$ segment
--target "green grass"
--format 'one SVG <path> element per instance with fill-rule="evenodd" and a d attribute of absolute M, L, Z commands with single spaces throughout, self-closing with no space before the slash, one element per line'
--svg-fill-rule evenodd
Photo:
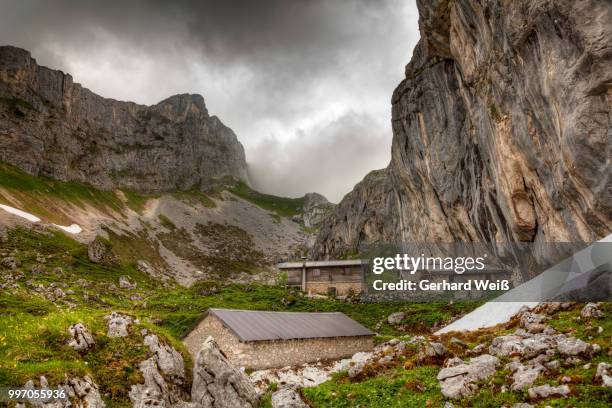
<path fill-rule="evenodd" d="M 206 208 L 214 208 L 217 206 L 214 200 L 204 193 L 200 191 L 196 190 L 191 190 L 187 191 L 177 192 L 172 193 L 173 197 L 190 205 L 194 205 L 199 204 Z"/>
<path fill-rule="evenodd" d="M 102 392 L 112 395 L 115 400 L 127 402 L 126 395 L 117 384 L 138 382 L 136 363 L 142 360 L 147 351 L 141 347 L 140 328 L 146 328 L 154 332 L 178 349 L 189 359 L 181 340 L 198 321 L 208 308 L 213 307 L 259 310 L 316 311 L 341 311 L 371 328 L 391 313 L 407 307 L 403 304 L 395 303 L 354 305 L 339 301 L 295 296 L 295 303 L 287 308 L 280 301 L 292 293 L 288 288 L 277 286 L 227 284 L 223 282 L 211 282 L 187 288 L 176 286 L 164 287 L 157 281 L 128 264 L 109 266 L 94 264 L 89 261 L 86 247 L 60 232 L 44 234 L 22 228 L 9 230 L 9 239 L 2 249 L 15 253 L 21 262 L 20 270 L 27 276 L 18 282 L 19 288 L 0 294 L 0 384 L 16 386 L 44 374 L 53 382 L 61 380 L 66 375 L 91 375 L 101 387 Z M 133 327 L 133 335 L 124 341 L 105 338 L 105 325 L 103 317 L 112 311 L 123 311 L 140 320 L 140 324 Z M 93 331 L 98 343 L 95 350 L 84 356 L 66 346 L 68 326 L 81 321 Z M 64 302 L 51 302 L 25 286 L 27 279 L 36 285 L 65 284 L 64 291 L 75 291 L 67 299 L 75 308 Z M 127 275 L 138 285 L 136 290 L 125 290 L 116 287 L 121 275 Z M 47 274 L 34 274 L 29 271 L 39 256 L 44 256 Z M 402 334 L 386 324 L 380 330 L 388 336 Z M 438 306 L 420 307 L 420 314 L 434 313 Z M 131 301 L 129 296 L 136 291 L 144 300 Z M 203 289 L 218 288 L 209 295 L 203 295 Z M 84 287 L 75 282 L 83 278 L 89 283 Z M 54 274 L 54 267 L 62 267 L 61 275 Z M 9 272 L 0 267 L 2 274 Z"/>
<path fill-rule="evenodd" d="M 182 352 L 188 368 L 193 364 L 181 340 L 197 323 L 209 307 L 261 310 L 326 312 L 340 311 L 379 333 L 376 342 L 411 334 L 428 333 L 430 329 L 474 308 L 480 302 L 381 303 L 355 304 L 329 299 L 309 299 L 281 286 L 231 284 L 221 281 L 203 282 L 187 288 L 171 284 L 164 286 L 126 261 L 114 266 L 93 264 L 88 260 L 86 247 L 61 232 L 41 233 L 21 228 L 9 230 L 9 239 L 1 248 L 16 255 L 23 265 L 19 268 L 25 275 L 17 289 L 0 292 L 0 386 L 21 386 L 26 381 L 45 374 L 52 384 L 61 381 L 65 375 L 90 375 L 99 386 L 109 406 L 130 406 L 126 384 L 140 383 L 141 379 L 137 364 L 147 357 L 148 349 L 142 346 L 141 328 L 146 328 Z M 435 377 L 440 367 L 426 365 L 405 369 L 400 365 L 381 369 L 375 376 L 351 383 L 345 375 L 337 375 L 331 380 L 317 387 L 305 389 L 304 394 L 313 407 L 407 407 L 442 406 L 444 402 Z M 560 313 L 549 323 L 556 329 L 601 345 L 603 351 L 593 359 L 593 367 L 587 370 L 580 366 L 562 369 L 552 378 L 541 378 L 538 382 L 557 385 L 562 375 L 581 376 L 581 382 L 573 386 L 578 393 L 567 399 L 550 399 L 543 402 L 554 407 L 605 407 L 612 402 L 611 392 L 592 382 L 597 362 L 608 360 L 606 354 L 610 348 L 611 319 L 576 320 L 580 307 Z M 493 380 L 484 384 L 477 395 L 457 402 L 456 406 L 484 407 L 509 405 L 525 399 L 524 392 L 498 392 L 506 373 L 500 371 Z M 123 339 L 106 338 L 104 316 L 113 310 L 129 314 L 141 323 L 132 325 L 130 337 Z M 85 354 L 78 353 L 66 345 L 69 325 L 82 321 L 94 334 L 97 342 L 95 349 Z M 28 279 L 36 285 L 65 284 L 64 291 L 75 291 L 67 300 L 76 306 L 61 301 L 53 303 L 24 285 Z M 116 250 L 124 247 L 126 260 L 130 252 L 142 254 L 146 247 L 129 246 L 141 239 L 127 236 L 111 238 Z M 387 315 L 397 311 L 407 312 L 400 329 L 386 323 Z M 116 288 L 121 275 L 128 275 L 138 286 L 134 291 Z M 30 269 L 41 255 L 45 257 L 47 274 L 32 274 Z M 502 333 L 498 331 L 463 339 L 472 346 Z M 283 306 L 282 299 L 292 295 L 295 302 L 289 306 Z M 262 401 L 263 406 L 270 406 L 270 391 Z M 611 304 L 605 304 L 606 317 L 612 313 Z M 133 293 L 138 293 L 143 300 L 129 300 Z M 75 282 L 83 278 L 89 283 L 83 287 Z M 0 276 L 11 273 L 0 265 Z M 61 267 L 63 271 L 60 276 L 53 272 L 55 267 Z"/>
<path fill-rule="evenodd" d="M 275 213 L 279 216 L 284 217 L 291 217 L 302 212 L 304 198 L 289 198 L 260 193 L 250 188 L 246 183 L 239 181 L 232 187 L 227 189 L 232 193 L 262 208 Z"/>
<path fill-rule="evenodd" d="M 353 383 L 342 377 L 331 380 L 317 387 L 303 389 L 303 393 L 309 403 L 315 407 L 325 407 L 348 408 L 352 407 L 385 408 L 423 407 L 430 406 L 440 408 L 443 404 L 436 375 L 440 367 L 430 366 L 425 366 L 407 370 L 400 368 L 389 370 L 378 376 L 361 382 Z"/>
<path fill-rule="evenodd" d="M 68 221 L 70 209 L 66 207 L 66 203 L 84 208 L 87 204 L 103 211 L 109 210 L 119 212 L 123 212 L 127 206 L 140 213 L 147 200 L 153 196 L 140 194 L 127 190 L 121 190 L 126 199 L 125 204 L 114 191 L 107 191 L 101 190 L 84 183 L 73 181 L 65 182 L 42 176 L 33 176 L 7 163 L 0 162 L 0 186 L 21 202 L 28 211 L 48 221 L 60 223 Z M 0 202 L 11 205 L 9 200 L 0 193 Z"/>

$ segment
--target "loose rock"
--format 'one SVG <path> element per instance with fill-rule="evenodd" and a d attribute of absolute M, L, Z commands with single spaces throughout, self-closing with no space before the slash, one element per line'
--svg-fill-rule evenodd
<path fill-rule="evenodd" d="M 95 345 L 94 339 L 92 335 L 85 326 L 81 323 L 77 323 L 77 324 L 70 326 L 68 330 L 72 338 L 68 343 L 69 346 L 79 351 L 86 350 Z"/>
<path fill-rule="evenodd" d="M 132 317 L 124 315 L 114 312 L 104 318 L 107 320 L 108 328 L 107 337 L 124 337 L 128 336 L 128 327 L 132 322 Z"/>

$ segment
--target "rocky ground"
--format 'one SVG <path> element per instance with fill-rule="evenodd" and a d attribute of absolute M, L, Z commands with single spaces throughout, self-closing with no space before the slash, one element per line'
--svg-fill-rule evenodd
<path fill-rule="evenodd" d="M 86 246 L 57 231 L 40 227 L 0 229 L 0 385 L 16 387 L 63 387 L 74 403 L 87 401 L 88 406 L 218 406 L 281 406 L 344 407 L 443 406 L 446 402 L 459 406 L 510 406 L 522 402 L 538 406 L 598 407 L 610 405 L 610 304 L 549 304 L 522 311 L 507 324 L 484 330 L 435 336 L 431 333 L 473 309 L 479 303 L 386 303 L 364 304 L 355 299 L 340 300 L 302 296 L 282 286 L 208 281 L 186 288 L 169 281 L 161 282 L 134 265 L 127 266 L 111 261 L 94 263 L 105 249 Z M 341 311 L 378 333 L 376 349 L 341 361 L 317 362 L 301 366 L 251 372 L 230 367 L 210 341 L 203 356 L 190 357 L 181 341 L 208 307 L 298 311 Z"/>
<path fill-rule="evenodd" d="M 508 324 L 472 332 L 457 332 L 436 336 L 419 336 L 402 339 L 393 339 L 380 345 L 368 356 L 359 355 L 345 363 L 348 368 L 329 382 L 316 387 L 303 389 L 302 396 L 313 406 L 426 406 L 436 407 L 497 406 L 523 408 L 540 406 L 581 407 L 608 407 L 612 402 L 612 380 L 610 368 L 612 349 L 610 338 L 610 304 L 543 303 L 534 308 L 521 310 Z M 401 388 L 391 388 L 381 392 L 375 388 L 380 384 L 379 379 L 395 383 Z M 436 381 L 429 381 L 431 375 Z"/>

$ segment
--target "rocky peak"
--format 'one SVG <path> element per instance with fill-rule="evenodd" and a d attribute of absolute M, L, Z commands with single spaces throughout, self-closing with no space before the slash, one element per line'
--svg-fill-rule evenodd
<path fill-rule="evenodd" d="M 198 94 L 176 94 L 160 102 L 155 106 L 159 112 L 170 118 L 177 117 L 184 117 L 190 114 L 196 116 L 209 117 L 203 96 Z"/>
<path fill-rule="evenodd" d="M 127 188 L 143 192 L 159 192 L 203 187 L 216 178 L 228 176 L 247 181 L 247 176 L 244 149 L 233 132 L 216 117 L 209 116 L 203 96 L 190 94 L 174 95 L 153 106 L 147 106 L 104 98 L 74 82 L 69 74 L 38 65 L 28 51 L 10 46 L 0 47 L 0 160 L 10 163 L 34 175 L 44 175 L 66 181 L 76 180 L 88 183 L 102 189 Z"/>
<path fill-rule="evenodd" d="M 609 186 L 609 119 L 611 112 L 612 54 L 606 51 L 612 38 L 612 3 L 596 1 L 471 1 L 422 0 L 418 2 L 421 38 L 406 69 L 406 77 L 394 91 L 392 99 L 393 144 L 391 164 L 376 178 L 369 176 L 345 197 L 321 228 L 315 251 L 318 257 L 338 256 L 345 251 L 357 251 L 369 243 L 490 241 L 505 242 L 591 242 L 609 234 L 612 229 Z M 535 254 L 537 261 L 545 261 L 552 255 L 543 250 Z"/>

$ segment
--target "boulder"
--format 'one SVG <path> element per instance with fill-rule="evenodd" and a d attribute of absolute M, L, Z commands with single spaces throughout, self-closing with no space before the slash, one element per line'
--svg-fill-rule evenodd
<path fill-rule="evenodd" d="M 550 318 L 547 316 L 542 314 L 538 314 L 530 312 L 526 312 L 521 315 L 520 322 L 520 326 L 524 328 L 528 331 L 533 333 L 540 332 L 545 328 L 544 323 Z"/>
<path fill-rule="evenodd" d="M 565 397 L 570 394 L 571 391 L 568 385 L 553 386 L 547 385 L 543 385 L 531 388 L 528 391 L 529 398 L 533 400 L 544 399 L 550 397 Z"/>
<path fill-rule="evenodd" d="M 82 323 L 78 323 L 70 326 L 68 330 L 71 337 L 68 343 L 68 345 L 76 350 L 81 351 L 87 350 L 95 345 L 95 341 L 92 335 Z"/>
<path fill-rule="evenodd" d="M 542 365 L 536 364 L 538 365 L 525 366 L 519 363 L 520 365 L 514 373 L 512 377 L 513 382 L 510 388 L 514 391 L 526 389 L 532 385 L 539 376 L 541 372 L 545 371 L 545 369 Z"/>
<path fill-rule="evenodd" d="M 302 399 L 299 393 L 296 389 L 292 388 L 282 388 L 272 394 L 272 408 L 308 408 L 308 406 Z"/>
<path fill-rule="evenodd" d="M 128 336 L 128 326 L 132 323 L 132 319 L 130 316 L 124 315 L 114 312 L 104 318 L 107 320 L 108 329 L 107 336 L 110 337 L 124 337 Z"/>
<path fill-rule="evenodd" d="M 600 308 L 600 306 L 596 303 L 589 303 L 585 305 L 580 314 L 582 318 L 598 318 L 602 317 L 604 313 L 603 312 Z"/>
<path fill-rule="evenodd" d="M 70 408 L 75 407 L 100 408 L 104 408 L 105 404 L 100 395 L 98 387 L 88 375 L 84 377 L 68 379 L 61 383 L 56 387 L 51 387 L 55 389 L 62 389 L 65 393 L 66 397 L 61 399 L 33 399 L 27 400 L 32 406 L 38 408 Z M 51 389 L 46 378 L 41 376 L 39 389 Z M 37 389 L 31 379 L 24 386 L 25 389 Z"/>
<path fill-rule="evenodd" d="M 164 374 L 179 378 L 184 378 L 185 374 L 184 360 L 179 352 L 169 345 L 160 343 L 157 335 L 153 334 L 145 335 L 144 344 L 148 346 L 152 353 L 154 353 L 154 357 L 159 368 Z"/>
<path fill-rule="evenodd" d="M 254 408 L 259 406 L 259 396 L 254 386 L 246 374 L 234 367 L 222 352 L 212 337 L 208 337 L 205 341 L 197 356 L 193 370 L 192 401 L 204 407 L 219 408 Z"/>
<path fill-rule="evenodd" d="M 391 314 L 390 314 L 387 319 L 388 323 L 391 325 L 399 325 L 405 317 L 406 314 L 403 312 L 396 312 Z"/>
<path fill-rule="evenodd" d="M 157 406 L 164 407 L 181 400 L 177 398 L 171 400 L 168 385 L 158 370 L 156 362 L 154 358 L 150 358 L 141 362 L 138 367 L 144 379 L 144 384 L 133 385 L 128 393 L 129 397 L 133 404 L 133 408 L 147 408 L 151 406 Z"/>
<path fill-rule="evenodd" d="M 596 379 L 600 379 L 604 387 L 612 388 L 612 367 L 609 363 L 602 362 L 598 364 L 595 377 Z"/>
<path fill-rule="evenodd" d="M 89 260 L 95 263 L 101 264 L 112 265 L 116 264 L 117 260 L 111 249 L 109 245 L 98 238 L 97 238 L 88 244 L 88 256 Z"/>
<path fill-rule="evenodd" d="M 445 397 L 453 399 L 472 395 L 478 390 L 476 382 L 489 378 L 494 374 L 499 363 L 499 359 L 491 355 L 485 354 L 470 359 L 469 363 L 456 364 L 443 369 L 438 373 L 437 378 L 439 380 L 442 393 Z"/>
<path fill-rule="evenodd" d="M 575 356 L 586 353 L 588 351 L 589 347 L 588 343 L 574 337 L 560 336 L 557 341 L 557 348 L 560 354 L 564 356 Z"/>
<path fill-rule="evenodd" d="M 128 277 L 124 275 L 119 277 L 119 287 L 125 289 L 134 289 L 138 286 L 137 285 L 136 283 L 132 283 Z"/>
<path fill-rule="evenodd" d="M 2 265 L 7 268 L 10 269 L 14 269 L 18 268 L 21 264 L 21 263 L 17 258 L 12 256 L 9 256 L 2 259 Z"/>

